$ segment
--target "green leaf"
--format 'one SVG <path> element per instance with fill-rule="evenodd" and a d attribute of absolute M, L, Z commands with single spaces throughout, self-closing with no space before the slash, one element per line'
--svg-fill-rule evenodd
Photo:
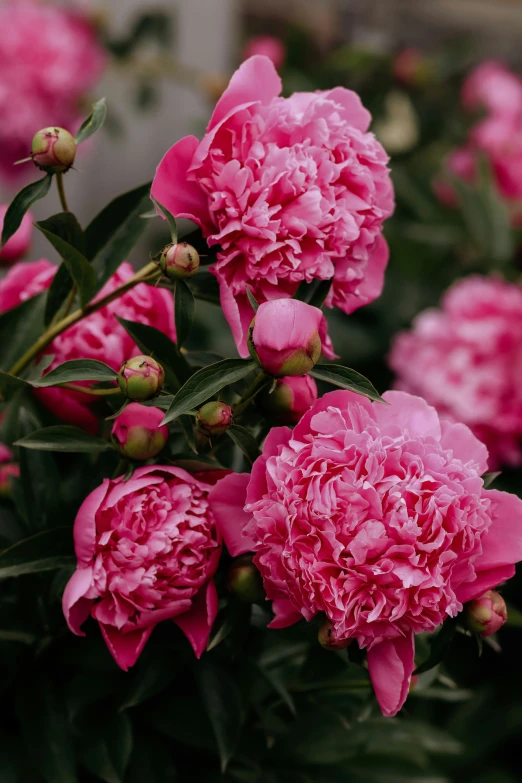
<path fill-rule="evenodd" d="M 223 466 L 215 460 L 209 458 L 202 455 L 195 457 L 191 454 L 178 454 L 173 457 L 170 462 L 175 466 L 182 468 L 188 472 L 194 473 L 219 470 L 224 470 Z"/>
<path fill-rule="evenodd" d="M 0 394 L 5 401 L 9 401 L 17 392 L 24 388 L 28 388 L 29 384 L 24 380 L 18 377 L 11 375 L 4 371 L 0 371 Z"/>
<path fill-rule="evenodd" d="M 210 640 L 206 649 L 208 653 L 223 642 L 238 625 L 244 626 L 246 623 L 248 626 L 251 611 L 251 607 L 242 601 L 232 599 L 220 613 L 214 625 L 217 629 Z"/>
<path fill-rule="evenodd" d="M 176 220 L 174 216 L 161 204 L 158 201 L 151 197 L 151 199 L 156 208 L 163 216 L 166 220 L 168 224 L 171 236 L 172 244 L 177 244 L 178 240 L 178 233 Z"/>
<path fill-rule="evenodd" d="M 356 393 L 378 402 L 385 402 L 367 378 L 353 370 L 340 365 L 331 364 L 329 365 L 317 365 L 308 373 L 317 379 Z"/>
<path fill-rule="evenodd" d="M 499 470 L 498 472 L 492 472 L 484 474 L 482 477 L 484 484 L 484 489 L 488 489 L 501 474 Z"/>
<path fill-rule="evenodd" d="M 66 383 L 80 381 L 115 381 L 117 377 L 117 373 L 107 365 L 96 360 L 86 359 L 76 359 L 62 364 L 52 370 L 39 380 L 31 381 L 32 385 L 39 388 L 44 387 L 54 386 Z"/>
<path fill-rule="evenodd" d="M 215 736 L 221 761 L 221 772 L 225 772 L 229 762 L 233 755 L 240 738 L 244 716 L 244 711 L 241 694 L 235 680 L 223 669 L 207 660 L 200 661 L 196 668 L 196 672 L 200 694 Z"/>
<path fill-rule="evenodd" d="M 14 445 L 35 450 L 80 453 L 98 453 L 114 448 L 111 443 L 88 433 L 78 427 L 67 425 L 56 425 L 37 430 L 15 442 Z"/>
<path fill-rule="evenodd" d="M 86 255 L 85 235 L 76 217 L 71 212 L 61 212 L 46 220 L 39 223 L 47 230 L 60 237 L 74 247 L 84 256 Z M 48 325 L 70 293 L 73 284 L 73 280 L 65 263 L 61 263 L 48 290 L 45 311 L 45 323 Z"/>
<path fill-rule="evenodd" d="M 229 427 L 226 433 L 239 448 L 251 464 L 260 456 L 260 451 L 257 443 L 253 435 L 245 428 L 234 424 Z"/>
<path fill-rule="evenodd" d="M 144 354 L 153 355 L 156 360 L 160 362 L 166 372 L 166 386 L 173 390 L 177 390 L 183 382 L 191 376 L 192 370 L 184 358 L 179 352 L 176 346 L 169 337 L 157 329 L 148 325 L 124 319 L 117 316 L 118 320 L 122 326 L 132 338 Z"/>
<path fill-rule="evenodd" d="M 58 527 L 40 532 L 27 538 L 0 552 L 0 579 L 15 577 L 27 574 L 52 570 L 75 564 L 76 560 L 74 555 L 72 529 L 68 527 Z"/>
<path fill-rule="evenodd" d="M 320 309 L 324 303 L 332 285 L 333 279 L 327 280 L 315 280 L 310 283 L 303 281 L 299 286 L 293 297 Z"/>
<path fill-rule="evenodd" d="M 36 201 L 45 197 L 49 191 L 52 181 L 52 175 L 48 173 L 45 177 L 24 187 L 15 197 L 9 206 L 4 217 L 0 249 L 17 230 L 20 226 L 24 216 L 29 209 Z"/>
<path fill-rule="evenodd" d="M 83 744 L 81 755 L 82 764 L 92 773 L 108 783 L 123 783 L 132 751 L 133 741 L 131 723 L 127 715 L 120 713 L 111 713 L 110 718 L 99 723 L 91 738 L 87 739 Z"/>
<path fill-rule="evenodd" d="M 194 297 L 187 283 L 183 280 L 177 280 L 175 287 L 175 316 L 177 345 L 180 347 L 185 343 L 191 331 L 194 317 L 195 307 Z"/>
<path fill-rule="evenodd" d="M 193 419 L 187 415 L 183 415 L 178 418 L 178 422 L 182 429 L 189 448 L 196 454 L 198 453 L 195 440 L 195 436 L 193 424 Z"/>
<path fill-rule="evenodd" d="M 83 308 L 92 299 L 96 292 L 96 277 L 92 266 L 84 255 L 61 237 L 49 230 L 45 221 L 35 223 L 35 225 L 59 253 L 70 275 L 78 287 L 80 303 Z M 63 283 L 59 281 L 60 288 Z"/>
<path fill-rule="evenodd" d="M 457 625 L 459 618 L 458 617 L 448 618 L 441 627 L 437 634 L 431 640 L 431 651 L 427 660 L 423 663 L 414 671 L 414 675 L 418 675 L 423 673 L 438 665 L 442 660 L 449 648 L 457 629 Z"/>
<path fill-rule="evenodd" d="M 91 113 L 88 118 L 84 121 L 76 134 L 75 140 L 78 145 L 93 135 L 98 130 L 102 127 L 106 119 L 107 111 L 106 98 L 104 97 L 93 104 Z"/>
<path fill-rule="evenodd" d="M 164 419 L 163 423 L 167 423 L 181 415 L 200 405 L 225 387 L 240 380 L 257 368 L 256 363 L 250 360 L 236 359 L 227 359 L 204 368 L 193 374 L 175 396 L 172 404 Z"/>
<path fill-rule="evenodd" d="M 196 299 L 197 299 L 221 306 L 220 299 L 220 291 L 218 281 L 212 273 L 199 270 L 197 274 L 191 279 L 191 290 Z"/>
<path fill-rule="evenodd" d="M 256 313 L 259 307 L 259 303 L 258 302 L 254 296 L 251 290 L 247 287 L 246 290 L 247 297 L 252 308 L 254 312 L 255 313 Z"/>
<path fill-rule="evenodd" d="M 45 294 L 41 294 L 31 298 L 17 306 L 0 315 L 0 344 L 3 348 L 0 352 L 0 369 L 8 370 L 41 335 L 44 329 Z"/>

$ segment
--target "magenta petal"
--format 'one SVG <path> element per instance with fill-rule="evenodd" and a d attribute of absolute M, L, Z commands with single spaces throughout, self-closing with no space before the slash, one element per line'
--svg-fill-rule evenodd
<path fill-rule="evenodd" d="M 173 619 L 186 636 L 193 648 L 195 655 L 199 659 L 207 647 L 210 634 L 218 609 L 218 600 L 216 588 L 212 579 L 206 586 L 201 589 L 193 599 L 192 608 L 187 612 Z"/>
<path fill-rule="evenodd" d="M 253 550 L 253 540 L 243 536 L 243 530 L 250 521 L 251 516 L 244 512 L 247 488 L 250 480 L 250 474 L 239 474 L 231 473 L 216 483 L 209 493 L 209 501 L 217 527 L 223 538 L 226 546 L 230 554 L 234 557 Z"/>
<path fill-rule="evenodd" d="M 454 423 L 444 420 L 441 423 L 441 430 L 442 434 L 441 441 L 442 446 L 447 449 L 453 451 L 454 456 L 459 459 L 465 464 L 472 460 L 476 462 L 478 466 L 478 470 L 480 474 L 487 472 L 488 468 L 488 452 L 487 448 L 472 432 L 465 424 L 459 423 Z"/>
<path fill-rule="evenodd" d="M 474 565 L 477 572 L 501 566 L 511 565 L 522 560 L 522 500 L 514 495 L 496 490 L 483 490 L 483 496 L 492 500 L 491 514 L 493 522 L 489 530 L 482 540 L 482 555 L 475 561 Z"/>
<path fill-rule="evenodd" d="M 515 573 L 515 565 L 507 565 L 479 572 L 475 581 L 462 584 L 455 591 L 456 597 L 461 603 L 465 603 L 479 597 L 487 591 L 496 588 L 502 583 L 513 577 Z"/>
<path fill-rule="evenodd" d="M 337 87 L 323 93 L 324 97 L 334 101 L 342 106 L 344 111 L 344 117 L 349 125 L 356 128 L 362 132 L 367 132 L 371 121 L 371 115 L 369 111 L 365 109 L 358 94 L 343 87 Z"/>
<path fill-rule="evenodd" d="M 207 234 L 212 232 L 214 228 L 209 214 L 207 198 L 203 191 L 197 183 L 187 178 L 187 173 L 192 161 L 195 152 L 199 145 L 198 139 L 193 136 L 186 136 L 169 149 L 158 166 L 151 190 L 151 196 L 176 217 L 188 218 L 198 224 Z"/>
<path fill-rule="evenodd" d="M 268 624 L 268 628 L 275 629 L 282 629 L 290 626 L 302 619 L 302 614 L 295 610 L 295 609 L 288 599 L 275 599 L 272 603 L 272 609 L 275 615 L 272 621 Z"/>
<path fill-rule="evenodd" d="M 67 584 L 62 599 L 62 607 L 68 625 L 71 631 L 76 634 L 82 636 L 86 635 L 81 630 L 81 626 L 89 616 L 93 602 L 94 601 L 85 597 L 92 585 L 92 566 L 84 568 L 78 568 L 73 574 Z"/>
<path fill-rule="evenodd" d="M 78 560 L 80 564 L 87 564 L 92 560 L 95 550 L 96 527 L 95 516 L 97 511 L 105 498 L 110 485 L 106 478 L 99 486 L 89 494 L 80 507 L 75 520 L 73 532 L 75 551 Z"/>
<path fill-rule="evenodd" d="M 246 295 L 241 294 L 235 297 L 226 283 L 218 278 L 220 286 L 220 301 L 223 312 L 231 330 L 239 355 L 243 358 L 247 358 L 249 354 L 247 343 L 249 326 L 254 317 L 254 313 Z"/>
<path fill-rule="evenodd" d="M 102 634 L 109 650 L 117 664 L 125 671 L 126 671 L 135 664 L 154 628 L 150 627 L 126 633 L 112 626 L 101 623 L 99 623 Z"/>
<path fill-rule="evenodd" d="M 251 102 L 268 103 L 280 94 L 282 87 L 281 80 L 271 60 L 264 56 L 256 55 L 245 61 L 233 75 L 227 88 L 216 105 L 206 132 L 211 131 L 229 112 L 239 105 Z"/>
<path fill-rule="evenodd" d="M 384 716 L 389 717 L 396 715 L 402 707 L 408 695 L 412 673 L 414 669 L 414 636 L 412 632 L 408 637 L 398 637 L 394 639 L 382 641 L 369 649 L 367 658 L 370 677 L 379 705 Z"/>

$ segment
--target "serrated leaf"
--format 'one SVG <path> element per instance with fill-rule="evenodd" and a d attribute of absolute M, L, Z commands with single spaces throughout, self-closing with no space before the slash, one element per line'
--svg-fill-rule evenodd
<path fill-rule="evenodd" d="M 102 127 L 106 119 L 107 111 L 106 98 L 103 97 L 92 105 L 92 111 L 88 118 L 83 122 L 75 136 L 75 140 L 78 145 L 93 135 L 98 130 Z"/>
<path fill-rule="evenodd" d="M 221 772 L 225 772 L 229 762 L 232 757 L 240 739 L 244 715 L 244 711 L 241 694 L 235 681 L 225 670 L 204 659 L 197 664 L 196 672 L 200 694 L 213 730 L 217 744 L 221 761 Z"/>
<path fill-rule="evenodd" d="M 183 280 L 177 280 L 175 287 L 175 316 L 177 345 L 180 347 L 184 344 L 191 331 L 194 317 L 195 307 L 194 297 L 187 283 Z"/>
<path fill-rule="evenodd" d="M 327 382 L 339 387 L 362 395 L 370 399 L 381 403 L 385 402 L 373 386 L 369 380 L 359 373 L 349 368 L 339 365 L 331 364 L 333 365 L 317 365 L 311 370 L 309 374 L 316 379 Z"/>
<path fill-rule="evenodd" d="M 226 359 L 221 362 L 203 368 L 191 376 L 175 396 L 172 404 L 164 419 L 163 423 L 168 423 L 183 414 L 199 406 L 226 386 L 236 382 L 240 380 L 257 368 L 256 364 L 252 361 L 240 359 Z"/>
<path fill-rule="evenodd" d="M 239 448 L 251 464 L 260 456 L 260 452 L 259 447 L 253 435 L 245 428 L 234 424 L 227 429 L 226 433 Z"/>
<path fill-rule="evenodd" d="M 8 207 L 4 218 L 0 248 L 3 247 L 10 237 L 17 231 L 20 226 L 24 216 L 32 205 L 36 201 L 45 197 L 49 191 L 52 181 L 52 175 L 48 173 L 45 177 L 24 187 L 15 197 Z"/>
<path fill-rule="evenodd" d="M 31 573 L 36 573 L 74 565 L 76 561 L 73 545 L 72 529 L 68 527 L 57 527 L 37 533 L 0 552 L 0 579 L 15 577 Z"/>
<path fill-rule="evenodd" d="M 178 233 L 176 220 L 174 216 L 168 211 L 168 209 L 161 204 L 155 199 L 151 195 L 151 199 L 157 210 L 166 220 L 170 230 L 172 244 L 177 244 L 178 240 Z"/>
<path fill-rule="evenodd" d="M 448 618 L 441 627 L 437 634 L 431 640 L 431 650 L 429 658 L 414 671 L 414 675 L 418 675 L 428 671 L 439 664 L 448 650 L 451 643 L 456 632 L 459 618 L 458 617 Z"/>
<path fill-rule="evenodd" d="M 70 425 L 56 425 L 37 430 L 17 441 L 13 445 L 35 450 L 75 453 L 97 453 L 113 449 L 111 443 L 88 433 L 80 428 Z"/>
<path fill-rule="evenodd" d="M 144 354 L 152 355 L 163 366 L 166 376 L 166 385 L 173 390 L 177 390 L 183 382 L 189 378 L 193 371 L 170 338 L 162 332 L 155 328 L 145 324 L 124 319 L 117 316 L 119 322 Z"/>
<path fill-rule="evenodd" d="M 28 299 L 28 300 L 0 315 L 0 344 L 3 348 L 0 352 L 0 369 L 8 370 L 40 336 L 44 329 L 45 293 Z"/>
<path fill-rule="evenodd" d="M 63 363 L 48 373 L 42 378 L 31 382 L 32 385 L 38 388 L 60 385 L 60 384 L 79 381 L 115 381 L 117 377 L 117 373 L 107 365 L 96 360 L 86 359 L 78 359 Z"/>
<path fill-rule="evenodd" d="M 87 258 L 72 245 L 46 227 L 45 221 L 35 223 L 35 225 L 54 247 L 60 255 L 70 275 L 78 287 L 79 297 L 82 308 L 91 301 L 96 292 L 96 277 L 93 269 Z"/>

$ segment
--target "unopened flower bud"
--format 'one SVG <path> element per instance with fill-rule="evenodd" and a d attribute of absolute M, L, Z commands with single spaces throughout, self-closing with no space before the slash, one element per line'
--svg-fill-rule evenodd
<path fill-rule="evenodd" d="M 67 130 L 57 127 L 51 127 L 40 130 L 36 133 L 32 141 L 32 145 L 31 156 L 35 164 L 42 170 L 48 173 L 54 174 L 66 172 L 74 163 L 76 151 L 76 143 L 74 138 Z"/>
<path fill-rule="evenodd" d="M 280 424 L 288 424 L 297 423 L 305 412 L 310 408 L 317 399 L 317 386 L 312 376 L 307 375 L 299 377 L 285 377 L 277 380 L 275 388 L 271 392 L 267 390 L 259 396 L 258 401 L 262 410 L 269 414 Z"/>
<path fill-rule="evenodd" d="M 164 382 L 164 371 L 161 365 L 150 356 L 142 355 L 138 355 L 128 360 L 122 364 L 118 377 L 118 384 L 123 394 L 132 400 L 139 401 L 144 401 L 152 398 L 158 395 Z"/>
<path fill-rule="evenodd" d="M 198 410 L 197 417 L 197 425 L 200 432 L 209 437 L 216 437 L 224 434 L 231 424 L 233 419 L 232 408 L 224 402 L 212 401 L 205 404 Z"/>
<path fill-rule="evenodd" d="M 123 456 L 135 460 L 147 460 L 156 456 L 165 445 L 168 439 L 168 427 L 160 424 L 164 416 L 163 411 L 155 407 L 141 405 L 137 403 L 130 403 L 115 419 L 112 429 L 112 436 L 120 451 Z"/>
<path fill-rule="evenodd" d="M 413 47 L 401 50 L 395 57 L 392 68 L 395 79 L 402 84 L 408 87 L 423 87 L 433 79 L 432 64 L 426 55 L 421 51 Z"/>
<path fill-rule="evenodd" d="M 263 586 L 262 578 L 259 571 L 253 563 L 251 555 L 248 554 L 235 558 L 232 562 L 227 575 L 227 584 L 228 590 L 245 603 L 256 603 L 264 600 L 266 596 Z"/>
<path fill-rule="evenodd" d="M 498 592 L 489 590 L 480 597 L 467 603 L 465 609 L 465 619 L 467 628 L 485 638 L 495 633 L 503 626 L 507 619 L 507 608 L 504 600 Z"/>
<path fill-rule="evenodd" d="M 249 349 L 251 354 L 265 372 L 276 377 L 289 376 L 302 376 L 311 370 L 317 362 L 321 353 L 321 341 L 319 334 L 323 317 L 321 310 L 296 299 L 280 299 L 261 304 L 251 325 L 249 337 Z"/>
<path fill-rule="evenodd" d="M 200 261 L 199 254 L 194 247 L 185 242 L 175 244 L 171 244 L 160 254 L 159 265 L 164 274 L 170 279 L 180 279 L 192 277 L 197 272 L 200 265 Z"/>
<path fill-rule="evenodd" d="M 318 640 L 322 647 L 329 650 L 345 649 L 352 643 L 353 639 L 349 638 L 341 640 L 336 638 L 333 633 L 333 627 L 331 622 L 326 616 L 321 625 L 318 635 Z"/>

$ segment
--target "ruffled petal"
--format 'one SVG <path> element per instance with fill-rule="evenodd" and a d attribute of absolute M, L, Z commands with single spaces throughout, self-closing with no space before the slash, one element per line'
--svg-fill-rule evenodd
<path fill-rule="evenodd" d="M 154 628 L 150 627 L 126 633 L 117 629 L 113 626 L 99 623 L 101 631 L 109 651 L 120 668 L 126 671 L 135 664 Z"/>
<path fill-rule="evenodd" d="M 77 635 L 82 636 L 86 635 L 81 630 L 81 626 L 89 616 L 94 601 L 85 597 L 92 585 L 92 567 L 89 566 L 85 568 L 79 568 L 73 573 L 65 589 L 62 600 L 62 607 L 66 621 L 70 630 Z"/>
<path fill-rule="evenodd" d="M 266 104 L 279 95 L 282 89 L 282 82 L 271 60 L 265 56 L 257 55 L 246 60 L 233 75 L 227 88 L 216 105 L 207 129 L 208 133 L 226 117 L 237 106 L 251 102 Z"/>
<path fill-rule="evenodd" d="M 252 517 L 244 511 L 247 489 L 250 479 L 250 474 L 240 474 L 232 473 L 219 481 L 209 492 L 209 501 L 217 527 L 222 536 L 229 553 L 234 557 L 253 550 L 253 540 L 243 535 L 244 530 Z"/>
<path fill-rule="evenodd" d="M 187 612 L 173 619 L 186 636 L 193 648 L 195 655 L 199 659 L 207 647 L 210 634 L 218 609 L 218 598 L 216 588 L 212 579 L 205 587 L 200 590 L 193 600 L 191 609 Z"/>
<path fill-rule="evenodd" d="M 367 658 L 370 677 L 379 705 L 384 716 L 389 717 L 396 715 L 405 703 L 409 690 L 412 673 L 414 669 L 414 657 L 415 649 L 413 632 L 410 635 L 380 642 L 369 649 Z"/>
<path fill-rule="evenodd" d="M 275 629 L 282 629 L 290 626 L 302 619 L 302 614 L 296 611 L 291 602 L 286 599 L 275 599 L 272 603 L 272 608 L 275 616 L 268 625 L 268 628 Z"/>

